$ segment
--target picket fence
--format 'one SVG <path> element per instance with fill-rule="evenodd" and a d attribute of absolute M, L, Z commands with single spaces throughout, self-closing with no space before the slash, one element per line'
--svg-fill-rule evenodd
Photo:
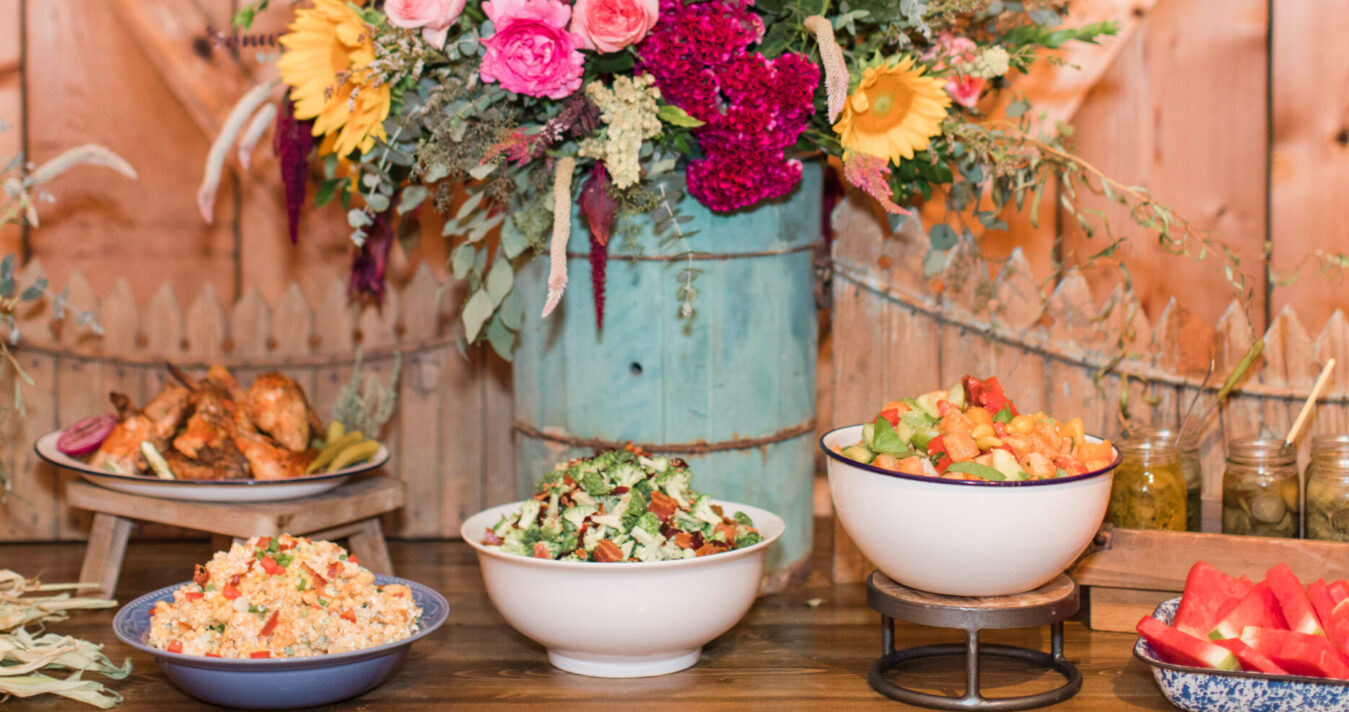
<path fill-rule="evenodd" d="M 169 284 L 164 284 L 145 307 L 138 306 L 125 279 L 105 295 L 97 295 L 80 272 L 47 288 L 52 295 L 67 288 L 71 310 L 93 310 L 99 331 L 79 323 L 72 312 L 53 322 L 49 300 L 27 305 L 20 315 L 21 342 L 12 350 L 34 385 L 20 384 L 26 413 L 22 418 L 7 407 L 16 382 L 13 368 L 7 368 L 0 384 L 7 415 L 0 429 L 0 446 L 13 486 L 7 505 L 0 507 L 0 540 L 76 540 L 88 536 L 89 515 L 64 505 L 63 487 L 73 476 L 38 460 L 31 446 L 39 436 L 87 416 L 111 411 L 109 391 L 122 392 L 141 405 L 156 394 L 168 375 L 166 361 L 191 369 L 226 363 L 243 385 L 262 372 L 279 371 L 297 379 L 325 419 L 340 389 L 351 380 L 356 350 L 362 351 L 365 375 L 387 384 L 397 354 L 404 358 L 397 407 L 380 438 L 391 449 L 390 473 L 407 483 L 406 507 L 385 522 L 386 531 L 404 537 L 456 537 L 461 520 L 486 506 L 511 500 L 514 485 L 509 364 L 477 348 L 464 350 L 457 342 L 457 296 L 422 263 L 404 289 L 390 289 L 382 308 L 352 306 L 345 283 L 336 279 L 313 306 L 294 283 L 271 305 L 251 286 L 234 305 L 222 304 L 209 283 L 184 310 Z M 33 284 L 44 272 L 36 260 L 21 270 L 20 286 Z M 182 532 L 147 524 L 143 536 L 177 536 Z"/>
<path fill-rule="evenodd" d="M 1120 398 L 1125 395 L 1133 423 L 1174 428 L 1197 393 L 1199 413 L 1211 405 L 1223 380 L 1258 337 L 1240 303 L 1234 301 L 1213 327 L 1201 322 L 1172 300 L 1159 315 L 1148 315 L 1136 304 L 1127 351 L 1138 356 L 1117 362 L 1116 340 L 1128 310 L 1120 292 L 1097 304 L 1083 275 L 1071 271 L 1047 294 L 1018 250 L 988 280 L 992 267 L 971 252 L 959 252 L 935 280 L 923 277 L 922 263 L 928 240 L 911 224 L 893 235 L 867 204 L 850 200 L 836 210 L 833 264 L 833 423 L 859 423 L 873 417 L 885 400 L 945 387 L 967 375 L 997 375 L 1022 410 L 1082 416 L 1089 432 L 1115 437 L 1122 429 Z M 1265 350 L 1201 440 L 1205 531 L 1221 531 L 1221 485 L 1226 441 L 1260 434 L 1284 436 L 1327 358 L 1337 358 L 1335 373 L 1307 436 L 1301 438 L 1301 462 L 1304 467 L 1312 434 L 1349 433 L 1349 319 L 1338 309 L 1316 336 L 1310 335 L 1292 308 L 1282 310 L 1264 333 Z M 860 581 L 871 568 L 837 523 L 831 574 L 836 581 Z M 1217 363 L 1209 388 L 1199 390 L 1211 356 Z"/>

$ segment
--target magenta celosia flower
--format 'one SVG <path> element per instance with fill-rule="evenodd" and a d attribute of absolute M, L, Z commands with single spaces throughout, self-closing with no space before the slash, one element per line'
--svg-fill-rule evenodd
<path fill-rule="evenodd" d="M 482 40 L 487 49 L 480 67 L 480 77 L 487 82 L 500 82 L 503 88 L 516 93 L 559 99 L 571 94 L 581 86 L 584 57 L 578 50 L 583 44 L 583 39 L 565 29 L 572 9 L 557 0 L 490 0 L 481 6 L 494 25 L 495 34 Z"/>
<path fill-rule="evenodd" d="M 715 211 L 731 211 L 789 193 L 801 179 L 801 164 L 785 157 L 785 151 L 795 144 L 813 110 L 813 95 L 819 83 L 819 68 L 801 55 L 789 53 L 770 60 L 748 49 L 763 38 L 763 22 L 741 0 L 715 0 L 687 5 L 681 0 L 662 0 L 658 23 L 638 47 L 638 70 L 653 74 L 665 100 L 706 124 L 693 130 L 706 157 L 690 163 L 687 174 L 689 193 Z"/>

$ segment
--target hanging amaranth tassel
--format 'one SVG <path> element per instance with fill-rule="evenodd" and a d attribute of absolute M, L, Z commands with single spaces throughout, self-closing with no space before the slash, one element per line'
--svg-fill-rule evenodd
<path fill-rule="evenodd" d="M 581 188 L 577 203 L 588 224 L 591 249 L 589 255 L 590 260 L 597 330 L 602 330 L 605 292 L 605 277 L 607 262 L 607 246 L 617 214 L 618 202 L 608 192 L 609 179 L 604 161 L 596 161 Z"/>
<path fill-rule="evenodd" d="M 567 283 L 566 251 L 570 233 L 570 186 L 576 160 L 568 155 L 557 159 L 553 188 L 554 206 L 554 216 L 552 236 L 550 247 L 550 266 L 547 297 L 542 313 L 542 318 L 548 317 L 560 302 Z"/>
<path fill-rule="evenodd" d="M 607 260 L 607 244 L 599 240 L 596 234 L 592 231 L 589 235 L 590 239 L 590 248 L 589 258 L 591 266 L 592 284 L 597 330 L 602 330 L 605 299 L 605 287 Z"/>

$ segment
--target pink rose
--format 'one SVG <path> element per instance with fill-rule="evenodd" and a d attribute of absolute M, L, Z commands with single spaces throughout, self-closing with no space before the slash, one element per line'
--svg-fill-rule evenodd
<path fill-rule="evenodd" d="M 466 0 L 388 0 L 385 4 L 385 11 L 391 25 L 407 29 L 421 28 L 424 40 L 438 49 L 443 47 L 447 37 L 449 29 L 459 17 L 465 6 Z"/>
<path fill-rule="evenodd" d="M 978 50 L 977 44 L 965 36 L 955 36 L 951 33 L 945 32 L 938 35 L 941 46 L 941 58 L 937 65 L 938 70 L 945 70 L 955 63 L 974 59 Z M 987 79 L 970 77 L 952 76 L 945 85 L 944 89 L 956 103 L 967 108 L 975 107 L 987 83 Z M 937 56 L 939 47 L 934 46 L 923 55 L 923 59 L 930 60 Z"/>
<path fill-rule="evenodd" d="M 490 0 L 481 6 L 495 28 L 495 34 L 482 40 L 486 50 L 480 69 L 480 76 L 486 82 L 500 82 L 503 88 L 516 93 L 559 99 L 571 94 L 581 86 L 584 58 L 578 50 L 584 43 L 581 37 L 565 30 L 571 14 L 570 8 L 558 0 Z"/>
<path fill-rule="evenodd" d="M 604 53 L 616 52 L 643 39 L 648 31 L 656 24 L 658 17 L 658 0 L 576 0 L 572 18 L 571 31 L 583 38 L 585 48 Z"/>

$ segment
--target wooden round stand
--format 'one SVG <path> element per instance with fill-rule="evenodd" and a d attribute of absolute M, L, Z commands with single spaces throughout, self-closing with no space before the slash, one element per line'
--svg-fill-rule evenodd
<path fill-rule="evenodd" d="M 868 577 L 867 604 L 882 614 L 883 655 L 870 666 L 868 678 L 873 689 L 890 698 L 910 704 L 945 710 L 1022 710 L 1046 706 L 1066 700 L 1078 692 L 1083 682 L 1079 670 L 1063 656 L 1063 620 L 1076 613 L 1079 607 L 1079 588 L 1070 577 L 1062 574 L 1044 586 L 1026 593 L 993 597 L 961 597 L 933 594 L 901 586 L 877 570 Z M 980 655 L 1018 659 L 1041 665 L 1060 673 L 1067 680 L 1062 686 L 1036 694 L 1016 697 L 986 698 L 979 691 Z M 885 673 L 913 660 L 964 655 L 966 662 L 966 688 L 963 697 L 951 697 L 920 692 L 902 687 L 885 679 Z M 932 645 L 896 650 L 894 636 L 894 619 L 930 626 L 966 630 L 966 643 Z M 1001 645 L 980 645 L 980 630 L 1037 627 L 1051 625 L 1051 652 Z"/>

